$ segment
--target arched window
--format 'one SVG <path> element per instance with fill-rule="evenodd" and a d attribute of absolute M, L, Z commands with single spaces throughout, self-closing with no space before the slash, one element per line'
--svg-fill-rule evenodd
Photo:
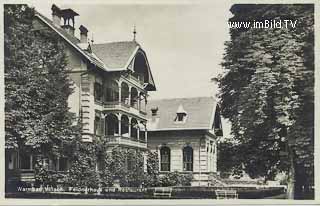
<path fill-rule="evenodd" d="M 121 87 L 121 102 L 126 105 L 130 105 L 129 98 L 129 89 L 128 85 L 124 82 L 122 82 Z"/>
<path fill-rule="evenodd" d="M 183 148 L 183 170 L 186 171 L 193 171 L 193 151 L 192 147 L 188 146 L 187 146 Z"/>
<path fill-rule="evenodd" d="M 131 90 L 131 99 L 130 106 L 135 108 L 138 109 L 138 101 L 139 103 L 138 98 L 138 92 L 136 88 L 132 87 Z"/>
<path fill-rule="evenodd" d="M 138 125 L 138 123 L 136 119 L 134 118 L 132 118 L 131 121 L 131 137 L 136 140 L 137 140 Z"/>
<path fill-rule="evenodd" d="M 106 130 L 105 135 L 119 135 L 119 128 L 118 119 L 116 115 L 112 114 L 108 114 L 106 118 L 105 119 L 105 126 Z"/>
<path fill-rule="evenodd" d="M 146 135 L 147 129 L 145 123 L 141 122 L 140 121 L 139 128 L 140 128 L 139 131 L 139 137 L 141 142 L 145 142 L 146 144 Z"/>
<path fill-rule="evenodd" d="M 124 137 L 128 137 L 129 139 L 129 120 L 127 116 L 126 115 L 122 115 L 121 120 L 121 136 Z"/>
<path fill-rule="evenodd" d="M 135 58 L 134 67 L 134 71 L 133 76 L 138 79 L 141 83 L 142 85 L 145 82 L 147 82 L 149 74 L 148 72 L 148 68 L 146 58 L 143 54 L 142 52 L 138 52 Z"/>
<path fill-rule="evenodd" d="M 117 82 L 113 81 L 111 81 L 107 83 L 105 93 L 106 91 L 105 96 L 105 101 L 107 102 L 114 103 L 119 101 L 119 88 Z"/>
<path fill-rule="evenodd" d="M 166 147 L 162 147 L 160 150 L 160 170 L 163 171 L 170 171 L 170 148 Z"/>

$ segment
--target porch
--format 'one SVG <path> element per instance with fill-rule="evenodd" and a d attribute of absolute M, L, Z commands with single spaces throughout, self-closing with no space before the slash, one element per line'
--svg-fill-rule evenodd
<path fill-rule="evenodd" d="M 102 113 L 96 112 L 95 123 L 95 129 L 94 127 L 95 135 L 98 136 L 101 140 L 105 140 L 108 145 L 121 145 L 125 146 L 130 147 L 145 149 L 147 148 L 147 135 L 146 122 L 145 120 L 130 116 L 126 113 L 120 112 L 116 112 Z"/>

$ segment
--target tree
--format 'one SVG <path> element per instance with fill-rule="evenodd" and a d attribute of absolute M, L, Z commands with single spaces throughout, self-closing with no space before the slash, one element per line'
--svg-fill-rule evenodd
<path fill-rule="evenodd" d="M 285 171 L 289 173 L 288 190 L 288 198 L 294 198 L 294 188 L 297 196 L 302 186 L 299 182 L 294 181 L 302 177 L 307 178 L 307 185 L 313 185 L 313 162 L 314 140 L 313 132 L 314 128 L 314 68 L 313 61 L 314 57 L 313 16 L 313 5 L 233 5 L 231 11 L 234 15 L 229 21 L 249 21 L 282 20 L 299 20 L 296 27 L 259 29 L 230 29 L 231 41 L 226 42 L 226 46 L 224 58 L 222 65 L 226 72 L 218 78 L 220 91 L 219 93 L 222 115 L 230 120 L 232 125 L 232 134 L 239 144 L 235 145 L 239 160 L 248 174 L 252 177 L 263 177 L 271 180 L 278 172 Z M 237 162 L 233 168 L 242 169 Z"/>
<path fill-rule="evenodd" d="M 67 99 L 72 92 L 71 81 L 68 77 L 67 60 L 62 39 L 51 31 L 34 27 L 35 11 L 26 5 L 4 5 L 4 26 L 5 82 L 5 143 L 6 151 L 16 150 L 21 154 L 32 154 L 38 159 L 54 159 L 60 156 L 62 146 L 73 139 L 78 127 L 72 126 L 75 120 L 74 115 L 69 112 Z"/>

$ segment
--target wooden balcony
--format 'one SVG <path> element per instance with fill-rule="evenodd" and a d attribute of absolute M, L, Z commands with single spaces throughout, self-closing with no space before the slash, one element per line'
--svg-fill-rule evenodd
<path fill-rule="evenodd" d="M 139 85 L 143 86 L 144 82 L 144 79 L 141 77 L 130 74 L 128 74 L 125 78 L 132 81 L 133 82 Z"/>
<path fill-rule="evenodd" d="M 147 149 L 147 144 L 146 142 L 142 140 L 138 140 L 131 137 L 131 138 L 120 136 L 113 136 L 107 135 L 109 136 L 105 136 L 106 140 L 108 145 L 121 145 L 125 146 L 138 148 Z"/>
<path fill-rule="evenodd" d="M 147 113 L 141 109 L 140 110 L 135 106 L 130 106 L 130 105 L 123 102 L 113 101 L 115 102 L 104 102 L 104 110 L 108 111 L 119 110 L 131 113 L 144 119 L 146 118 Z"/>

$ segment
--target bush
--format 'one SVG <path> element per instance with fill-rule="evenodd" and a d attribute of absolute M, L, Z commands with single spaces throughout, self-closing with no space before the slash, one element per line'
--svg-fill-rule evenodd
<path fill-rule="evenodd" d="M 161 176 L 159 182 L 160 186 L 166 187 L 169 186 L 189 186 L 191 185 L 192 177 L 193 179 L 192 174 L 182 174 L 176 171 L 175 172 L 171 172 L 164 174 L 166 175 Z"/>
<path fill-rule="evenodd" d="M 72 158 L 71 167 L 69 170 L 68 175 L 66 179 L 67 181 L 67 185 L 69 185 L 75 187 L 86 187 L 97 188 L 99 183 L 98 173 L 96 171 L 96 162 L 95 145 L 90 143 L 85 143 L 81 141 L 77 140 L 75 143 L 75 150 Z"/>
<path fill-rule="evenodd" d="M 160 182 L 159 175 L 159 164 L 158 153 L 156 152 L 147 151 L 147 173 L 145 177 L 144 186 L 149 187 L 154 187 L 159 185 L 159 180 Z"/>
<path fill-rule="evenodd" d="M 119 181 L 121 187 L 139 187 L 143 185 L 146 179 L 146 175 L 144 171 L 143 153 L 139 150 L 135 150 L 131 149 L 129 150 L 123 149 L 119 147 L 116 147 L 112 149 L 111 153 L 105 153 L 102 155 L 103 163 L 100 174 L 100 179 L 102 186 L 108 187 L 113 185 L 115 181 Z"/>

